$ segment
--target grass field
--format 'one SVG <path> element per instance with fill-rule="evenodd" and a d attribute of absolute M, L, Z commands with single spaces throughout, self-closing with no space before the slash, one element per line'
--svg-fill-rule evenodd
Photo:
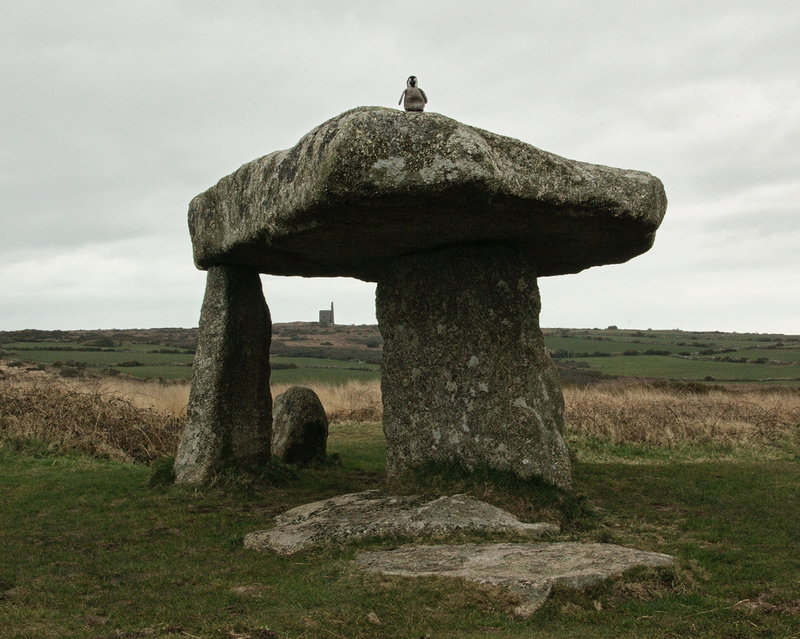
<path fill-rule="evenodd" d="M 93 367 L 109 367 L 125 369 L 134 367 L 120 367 L 119 363 L 135 361 L 145 365 L 173 366 L 177 364 L 190 364 L 194 358 L 194 354 L 165 354 L 142 351 L 112 351 L 108 350 L 100 351 L 56 350 L 14 350 L 4 346 L 15 357 L 38 363 L 52 364 L 56 362 L 65 362 L 69 361 L 82 362 Z"/>
<path fill-rule="evenodd" d="M 332 359 L 296 357 L 273 357 L 269 359 L 273 365 L 289 364 L 298 368 L 282 368 L 273 366 L 270 378 L 273 384 L 341 384 L 351 381 L 370 381 L 380 379 L 380 365 L 363 362 L 356 362 Z"/>
<path fill-rule="evenodd" d="M 33 363 L 51 365 L 55 363 L 60 367 L 73 368 L 77 366 L 100 372 L 113 371 L 147 379 L 190 379 L 192 370 L 190 365 L 194 357 L 192 353 L 165 353 L 153 352 L 164 348 L 157 345 L 139 344 L 126 345 L 125 350 L 115 349 L 105 349 L 93 351 L 77 350 L 81 345 L 73 344 L 76 350 L 69 350 L 70 344 L 60 343 L 31 342 L 2 344 L 2 348 L 12 358 Z M 275 366 L 270 378 L 276 383 L 343 383 L 351 380 L 364 381 L 380 379 L 379 364 L 331 359 L 303 357 L 278 357 L 271 358 L 271 363 Z M 136 362 L 136 365 L 119 365 L 126 362 Z M 281 368 L 288 365 L 296 368 Z"/>
<path fill-rule="evenodd" d="M 642 355 L 625 357 L 599 357 L 577 358 L 573 361 L 582 361 L 608 375 L 659 378 L 690 381 L 715 381 L 724 382 L 741 381 L 758 382 L 780 380 L 793 381 L 800 385 L 800 364 L 785 366 L 761 364 L 703 361 L 692 360 L 675 357 Z"/>
<path fill-rule="evenodd" d="M 350 381 L 367 381 L 380 379 L 380 371 L 358 370 L 352 370 L 341 368 L 322 369 L 301 367 L 297 369 L 274 370 L 271 375 L 272 383 L 291 384 L 311 384 L 315 383 L 330 384 L 341 384 Z"/>
<path fill-rule="evenodd" d="M 357 370 L 380 371 L 380 365 L 366 362 L 357 362 L 324 358 L 296 357 L 285 357 L 277 356 L 270 358 L 270 362 L 274 364 L 292 364 L 303 367 L 333 368 Z"/>
<path fill-rule="evenodd" d="M 546 345 L 558 360 L 577 362 L 608 375 L 667 379 L 688 381 L 747 382 L 800 382 L 800 340 L 797 336 L 712 333 L 695 333 L 680 331 L 639 331 L 568 329 L 549 329 L 545 331 Z"/>
<path fill-rule="evenodd" d="M 609 375 L 696 381 L 775 383 L 800 383 L 800 336 L 782 335 L 699 333 L 682 331 L 597 329 L 545 329 L 545 343 L 557 362 L 569 365 L 579 364 Z M 292 343 L 292 357 L 273 356 L 273 380 L 278 383 L 343 383 L 349 380 L 371 380 L 379 377 L 379 364 L 365 362 L 358 356 L 372 360 L 380 354 L 380 348 L 353 350 L 361 340 L 377 344 L 380 338 L 374 327 L 342 327 L 322 330 L 312 324 L 295 323 L 275 326 L 276 339 L 280 338 L 283 352 Z M 111 347 L 88 349 L 84 342 L 51 340 L 0 343 L 0 351 L 6 351 L 4 357 L 49 365 L 60 363 L 69 367 L 77 364 L 99 372 L 116 371 L 143 378 L 184 379 L 191 378 L 192 351 L 163 343 L 153 344 L 130 341 L 132 335 L 120 332 L 129 339 Z M 185 344 L 188 338 L 176 329 L 150 329 L 147 335 L 171 330 L 163 341 Z M 331 354 L 341 353 L 347 344 L 352 359 L 317 357 L 329 348 Z M 137 362 L 138 366 L 119 366 L 127 362 Z M 295 341 L 284 341 L 288 335 Z M 316 355 L 305 358 L 304 353 Z"/>
<path fill-rule="evenodd" d="M 576 494 L 583 496 L 577 515 L 571 514 L 559 539 L 612 542 L 676 555 L 681 563 L 676 572 L 642 574 L 576 593 L 559 592 L 528 621 L 512 619 L 508 595 L 446 579 L 414 580 L 363 575 L 349 561 L 361 549 L 395 546 L 403 540 L 373 541 L 322 548 L 287 557 L 244 551 L 241 542 L 245 533 L 269 526 L 272 516 L 286 508 L 326 496 L 381 486 L 383 442 L 379 424 L 339 424 L 331 430 L 330 451 L 340 454 L 343 466 L 299 471 L 295 479 L 273 486 L 239 482 L 204 490 L 149 487 L 147 466 L 99 460 L 75 454 L 49 454 L 30 443 L 0 448 L 0 502 L 4 505 L 0 536 L 4 558 L 0 566 L 0 635 L 3 639 L 141 637 L 177 638 L 424 637 L 438 638 L 687 637 L 797 637 L 800 608 L 800 536 L 800 466 L 796 457 L 760 462 L 647 463 L 579 461 L 574 466 Z M 518 514 L 529 517 L 538 504 L 537 488 L 522 488 L 515 502 L 525 504 Z M 468 492 L 496 495 L 482 485 L 468 485 Z"/>
<path fill-rule="evenodd" d="M 347 413 L 380 414 L 377 383 L 317 388 L 332 417 L 328 449 L 340 462 L 300 471 L 276 466 L 257 476 L 227 475 L 214 487 L 200 489 L 148 483 L 161 462 L 143 465 L 175 450 L 188 385 L 105 378 L 100 380 L 44 378 L 13 369 L 0 384 L 0 639 L 58 638 L 97 639 L 152 637 L 219 639 L 374 638 L 550 638 L 799 637 L 800 599 L 800 395 L 788 389 L 692 392 L 617 384 L 565 390 L 570 448 L 573 454 L 574 492 L 566 494 L 533 482 L 482 474 L 467 476 L 438 471 L 386 486 L 383 474 L 386 443 L 378 421 L 340 421 Z M 407 539 L 371 540 L 316 549 L 288 557 L 244 551 L 241 539 L 248 532 L 269 527 L 275 514 L 298 504 L 368 488 L 443 493 L 466 492 L 509 509 L 523 519 L 561 522 L 560 540 L 611 542 L 676 555 L 680 565 L 675 571 L 647 572 L 578 592 L 558 592 L 531 619 L 520 621 L 508 614 L 514 602 L 502 592 L 444 579 L 412 580 L 363 575 L 349 562 L 359 550 L 398 546 Z M 464 535 L 446 541 L 476 540 Z"/>

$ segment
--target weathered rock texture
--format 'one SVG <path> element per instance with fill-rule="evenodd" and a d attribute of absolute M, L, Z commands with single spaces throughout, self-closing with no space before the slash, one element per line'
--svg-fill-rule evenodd
<path fill-rule="evenodd" d="M 298 386 L 292 386 L 276 398 L 273 405 L 272 440 L 272 455 L 283 462 L 298 465 L 305 465 L 324 460 L 326 456 L 326 446 L 328 434 L 328 420 L 323 406 L 317 394 L 310 388 Z"/>
<path fill-rule="evenodd" d="M 377 314 L 384 340 L 382 390 L 384 405 L 384 427 L 388 444 L 387 473 L 392 476 L 427 461 L 458 461 L 468 467 L 488 466 L 525 476 L 538 475 L 564 488 L 570 484 L 569 455 L 562 436 L 564 407 L 557 372 L 546 350 L 538 322 L 540 306 L 535 267 L 523 251 L 505 247 L 472 245 L 400 258 L 393 263 L 390 275 L 379 281 L 377 289 Z"/>
<path fill-rule="evenodd" d="M 514 533 L 534 538 L 559 532 L 558 526 L 550 523 L 523 523 L 508 512 L 466 495 L 436 497 L 426 496 L 385 496 L 374 490 L 340 496 L 294 508 L 277 517 L 275 528 L 251 533 L 244 537 L 245 548 L 257 550 L 270 550 L 283 554 L 292 554 L 318 544 L 359 539 L 370 537 L 407 536 L 414 538 L 440 537 L 456 532 L 477 531 Z"/>
<path fill-rule="evenodd" d="M 539 608 L 556 585 L 576 589 L 584 588 L 605 579 L 623 574 L 635 568 L 671 566 L 676 560 L 668 555 L 637 550 L 609 544 L 561 542 L 558 543 L 437 545 L 439 546 L 412 546 L 394 550 L 363 553 L 356 557 L 355 563 L 367 571 L 409 577 L 442 576 L 459 578 L 483 584 L 505 588 L 520 598 L 520 603 L 513 612 L 522 617 L 528 617 Z"/>
<path fill-rule="evenodd" d="M 350 276 L 377 282 L 387 259 L 453 245 L 496 241 L 524 249 L 535 263 L 539 276 L 576 272 L 593 265 L 622 262 L 649 249 L 667 204 L 661 181 L 649 174 L 572 161 L 508 137 L 475 128 L 435 113 L 408 113 L 378 107 L 362 107 L 343 113 L 311 131 L 291 149 L 273 153 L 246 164 L 192 201 L 188 215 L 196 264 L 202 268 L 221 263 L 247 264 L 260 272 L 285 275 Z"/>
<path fill-rule="evenodd" d="M 652 174 L 571 161 L 516 140 L 467 126 L 436 113 L 412 113 L 366 106 L 343 113 L 311 131 L 290 150 L 276 152 L 246 164 L 190 203 L 189 219 L 195 262 L 202 269 L 233 263 L 262 273 L 314 276 L 351 276 L 379 283 L 379 320 L 388 345 L 383 371 L 390 473 L 433 459 L 448 459 L 508 469 L 525 476 L 535 473 L 560 486 L 569 485 L 569 469 L 560 433 L 562 404 L 555 377 L 539 336 L 536 276 L 577 272 L 592 265 L 623 262 L 649 249 L 667 206 L 663 186 Z M 231 381 L 217 375 L 220 384 L 246 379 L 237 371 Z"/>
<path fill-rule="evenodd" d="M 233 266 L 216 266 L 209 268 L 199 327 L 198 348 L 194 359 L 192 384 L 188 408 L 188 423 L 178 448 L 175 465 L 176 481 L 180 483 L 204 483 L 225 467 L 250 468 L 269 461 L 270 452 L 272 405 L 269 384 L 269 350 L 271 338 L 271 322 L 268 308 L 263 297 L 258 273 L 247 267 Z"/>

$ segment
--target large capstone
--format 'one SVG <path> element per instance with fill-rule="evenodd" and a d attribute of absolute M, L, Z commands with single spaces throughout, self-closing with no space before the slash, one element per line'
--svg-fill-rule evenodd
<path fill-rule="evenodd" d="M 269 351 L 271 336 L 271 322 L 268 308 L 263 297 L 259 274 L 250 268 L 238 266 L 215 266 L 208 269 L 206 290 L 201 313 L 197 351 L 194 359 L 192 384 L 188 408 L 187 427 L 180 441 L 175 462 L 176 481 L 180 483 L 206 483 L 217 473 L 227 467 L 242 469 L 254 468 L 267 462 L 270 458 L 271 410 Z"/>
<path fill-rule="evenodd" d="M 523 249 L 536 265 L 539 276 L 577 272 L 590 266 L 625 261 L 649 249 L 667 206 L 662 183 L 650 174 L 569 160 L 517 140 L 475 128 L 435 113 L 408 113 L 379 107 L 362 107 L 343 113 L 306 134 L 292 149 L 273 153 L 246 164 L 190 203 L 189 218 L 195 261 L 200 268 L 222 263 L 246 264 L 261 272 L 280 275 L 351 276 L 375 282 L 388 259 L 448 246 L 493 241 Z"/>
<path fill-rule="evenodd" d="M 510 471 L 522 477 L 537 475 L 561 487 L 570 486 L 570 458 L 562 436 L 564 406 L 557 372 L 545 348 L 538 321 L 540 306 L 535 267 L 521 250 L 495 246 L 466 246 L 399 258 L 377 287 L 377 313 L 384 340 L 382 387 L 384 407 L 384 428 L 387 439 L 387 472 L 391 477 L 428 462 L 457 462 L 472 469 L 481 466 Z"/>

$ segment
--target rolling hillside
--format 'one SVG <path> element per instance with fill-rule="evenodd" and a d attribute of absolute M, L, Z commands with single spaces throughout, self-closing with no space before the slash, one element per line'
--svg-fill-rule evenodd
<path fill-rule="evenodd" d="M 664 379 L 688 382 L 743 383 L 800 385 L 800 336 L 665 330 L 623 330 L 610 327 L 606 329 L 544 329 L 545 342 L 565 381 L 582 384 L 610 376 Z M 190 378 L 198 329 L 158 328 L 148 329 L 58 331 L 29 330 L 0 332 L 0 357 L 17 366 L 47 366 L 59 368 L 64 377 L 92 373 L 173 379 Z M 376 325 L 319 327 L 316 323 L 294 322 L 274 325 L 271 352 L 274 381 L 292 383 L 307 381 L 339 382 L 348 379 L 377 379 L 383 341 Z"/>

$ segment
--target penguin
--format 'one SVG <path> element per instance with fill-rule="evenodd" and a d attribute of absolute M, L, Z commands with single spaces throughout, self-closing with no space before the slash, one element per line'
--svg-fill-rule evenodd
<path fill-rule="evenodd" d="M 398 105 L 402 102 L 404 106 L 405 111 L 409 111 L 422 112 L 427 102 L 427 98 L 423 90 L 417 87 L 417 77 L 412 75 L 407 79 L 407 87 L 401 95 Z"/>

